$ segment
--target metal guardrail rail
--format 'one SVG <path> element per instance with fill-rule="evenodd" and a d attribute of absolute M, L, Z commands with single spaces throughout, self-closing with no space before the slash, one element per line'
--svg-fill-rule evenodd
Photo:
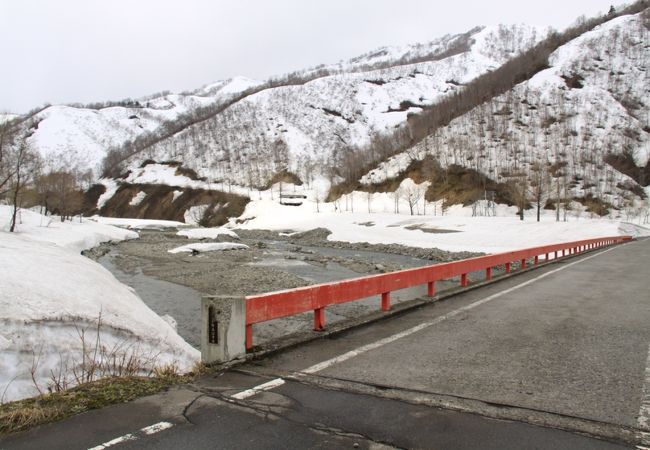
<path fill-rule="evenodd" d="M 468 286 L 468 273 L 485 270 L 485 280 L 492 279 L 493 269 L 498 266 L 505 266 L 505 272 L 510 274 L 512 263 L 518 261 L 521 269 L 526 269 L 528 260 L 532 260 L 532 265 L 539 265 L 542 254 L 545 262 L 599 248 L 622 243 L 631 240 L 631 236 L 614 236 L 548 245 L 489 255 L 394 272 L 357 278 L 250 296 L 245 297 L 245 348 L 250 349 L 253 345 L 253 324 L 312 311 L 314 312 L 314 330 L 323 330 L 325 326 L 325 307 L 379 295 L 381 296 L 381 310 L 390 311 L 390 296 L 391 292 L 419 285 L 427 284 L 428 297 L 435 296 L 435 282 L 460 276 L 460 286 Z"/>

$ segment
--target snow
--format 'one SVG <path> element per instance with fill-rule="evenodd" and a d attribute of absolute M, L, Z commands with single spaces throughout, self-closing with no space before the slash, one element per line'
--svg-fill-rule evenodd
<path fill-rule="evenodd" d="M 129 203 L 130 206 L 136 206 L 140 204 L 146 197 L 146 192 L 142 191 L 140 191 L 133 197 Z"/>
<path fill-rule="evenodd" d="M 159 229 L 185 227 L 189 225 L 182 222 L 166 220 L 140 219 L 122 218 L 94 216 L 87 219 L 100 224 L 109 225 L 131 229 Z"/>
<path fill-rule="evenodd" d="M 545 34 L 537 28 L 515 25 L 472 30 L 464 37 L 445 37 L 434 42 L 404 48 L 382 49 L 350 62 L 319 68 L 334 74 L 316 78 L 303 84 L 267 88 L 240 100 L 219 114 L 159 142 L 129 159 L 128 164 L 135 173 L 146 158 L 161 161 L 177 160 L 211 180 L 227 181 L 241 185 L 264 185 L 276 170 L 277 154 L 275 146 L 278 142 L 286 144 L 288 168 L 304 179 L 309 178 L 308 171 L 318 172 L 341 161 L 332 159 L 338 148 L 352 149 L 369 144 L 372 137 L 392 131 L 405 123 L 408 114 L 456 92 L 463 84 L 500 65 L 515 54 L 539 41 Z M 453 48 L 461 52 L 442 59 L 407 64 L 409 58 L 427 56 Z M 467 41 L 467 46 L 453 47 L 455 40 Z M 185 182 L 173 181 L 175 186 L 189 184 Z M 152 182 L 139 177 L 138 181 Z M 344 151 L 338 157 L 344 160 Z"/>
<path fill-rule="evenodd" d="M 237 76 L 227 80 L 222 80 L 205 86 L 197 91 L 205 94 L 226 96 L 230 95 L 232 96 L 243 93 L 245 91 L 259 86 L 263 84 L 263 81 L 253 79 L 241 76 Z"/>
<path fill-rule="evenodd" d="M 166 121 L 173 120 L 198 108 L 208 106 L 225 101 L 232 97 L 232 93 L 227 92 L 223 94 L 217 92 L 213 94 L 195 95 L 171 94 L 140 101 L 140 106 L 113 106 L 99 109 L 61 105 L 51 106 L 38 113 L 34 118 L 40 125 L 29 141 L 43 157 L 47 165 L 53 168 L 70 167 L 77 167 L 81 169 L 92 169 L 97 175 L 100 171 L 101 162 L 109 148 L 116 148 L 145 134 L 155 132 Z M 234 92 L 237 86 L 233 86 L 230 91 Z"/>
<path fill-rule="evenodd" d="M 177 167 L 165 164 L 147 164 L 145 167 L 132 170 L 128 177 L 123 181 L 133 184 L 162 184 L 170 186 L 191 187 L 202 186 L 203 182 L 191 179 L 185 175 L 176 175 Z"/>
<path fill-rule="evenodd" d="M 534 164 L 566 163 L 567 182 L 578 181 L 567 188 L 574 197 L 592 196 L 604 200 L 620 210 L 611 214 L 621 214 L 630 205 L 638 210 L 648 209 L 648 202 L 637 198 L 626 200 L 630 195 L 625 185 L 634 181 L 603 162 L 608 153 L 618 154 L 631 150 L 638 165 L 643 166 L 650 158 L 650 135 L 646 132 L 648 84 L 643 70 L 650 56 L 650 35 L 640 15 L 618 17 L 601 25 L 560 47 L 549 57 L 549 67 L 504 94 L 482 104 L 443 127 L 411 148 L 384 161 L 361 178 L 362 184 L 379 183 L 398 176 L 414 161 L 430 154 L 443 168 L 455 165 L 475 169 L 497 182 L 507 182 L 510 174 L 517 171 L 530 172 Z M 579 75 L 581 87 L 570 88 L 562 77 L 569 77 Z"/>
<path fill-rule="evenodd" d="M 354 212 L 344 211 L 345 200 L 334 203 L 320 203 L 318 212 L 315 204 L 311 199 L 296 207 L 285 206 L 269 199 L 251 201 L 238 221 L 245 221 L 237 226 L 233 219 L 230 225 L 245 229 L 265 229 L 283 232 L 290 229 L 297 233 L 317 228 L 326 228 L 330 230 L 329 240 L 354 243 L 363 242 L 374 244 L 398 244 L 415 247 L 438 248 L 449 251 L 462 251 L 494 253 L 554 243 L 615 235 L 632 234 L 637 236 L 650 235 L 649 229 L 615 220 L 569 216 L 567 222 L 556 222 L 554 212 L 545 211 L 540 222 L 536 222 L 532 211 L 527 211 L 523 222 L 515 214 L 517 209 L 501 205 L 496 208 L 497 217 L 473 217 L 471 208 L 459 205 L 448 208 L 444 215 L 440 215 L 441 207 L 437 205 L 437 215 L 433 215 L 434 203 L 427 204 L 427 214 L 422 214 L 422 204 L 419 208 L 420 215 L 409 215 L 408 203 L 400 199 L 400 214 L 393 214 L 394 198 L 387 194 L 373 194 L 370 213 L 368 213 L 367 193 L 355 192 L 348 200 L 348 204 L 354 204 Z"/>
<path fill-rule="evenodd" d="M 148 373 L 155 368 L 173 365 L 181 372 L 190 371 L 199 359 L 199 353 L 183 340 L 167 322 L 151 311 L 131 289 L 117 281 L 110 272 L 95 262 L 80 255 L 80 251 L 94 246 L 103 241 L 137 238 L 134 232 L 88 221 L 61 223 L 31 211 L 22 211 L 17 233 L 0 232 L 0 271 L 3 275 L 0 279 L 0 383 L 1 401 L 11 401 L 47 392 L 53 376 L 58 378 L 62 369 L 65 383 L 73 386 L 72 368 L 78 371 L 82 356 L 80 332 L 85 329 L 86 346 L 94 347 L 97 336 L 101 346 L 106 349 L 104 362 L 108 362 L 109 353 L 119 356 L 138 358 L 141 373 Z M 4 230 L 11 208 L 0 205 L 0 223 Z M 101 326 L 97 335 L 97 323 L 100 317 Z M 32 381 L 31 370 L 33 370 L 36 384 Z"/>
<path fill-rule="evenodd" d="M 186 224 L 191 225 L 198 225 L 201 220 L 210 206 L 209 204 L 205 204 L 201 205 L 196 205 L 189 208 L 185 211 L 184 216 L 184 220 Z"/>
<path fill-rule="evenodd" d="M 78 253 L 82 251 L 96 246 L 103 242 L 135 239 L 139 237 L 137 233 L 99 223 L 92 220 L 75 218 L 71 221 L 61 222 L 58 217 L 47 217 L 29 210 L 19 210 L 17 224 L 16 235 L 35 241 L 55 244 Z M 0 204 L 0 233 L 8 231 L 11 214 L 11 207 Z"/>
<path fill-rule="evenodd" d="M 8 122 L 15 119 L 15 118 L 19 117 L 19 115 L 10 113 L 0 113 L 0 125 L 6 122 Z"/>
<path fill-rule="evenodd" d="M 119 184 L 115 180 L 109 179 L 101 179 L 98 183 L 105 185 L 105 192 L 99 196 L 97 203 L 97 207 L 99 210 L 104 207 L 104 206 L 115 194 L 119 188 Z"/>
<path fill-rule="evenodd" d="M 198 252 L 222 251 L 233 250 L 250 249 L 247 245 L 243 244 L 231 243 L 195 243 L 189 244 L 183 246 L 177 247 L 168 251 L 170 253 L 178 253 L 187 252 L 191 253 Z"/>
<path fill-rule="evenodd" d="M 219 228 L 196 228 L 180 230 L 177 233 L 177 235 L 186 237 L 190 239 L 216 239 L 222 235 L 230 237 L 235 239 L 239 239 L 239 237 L 236 233 L 231 230 L 221 227 Z"/>

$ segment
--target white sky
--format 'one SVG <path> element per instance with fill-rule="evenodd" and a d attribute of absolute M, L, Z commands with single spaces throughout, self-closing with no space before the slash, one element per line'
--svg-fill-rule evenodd
<path fill-rule="evenodd" d="M 401 0 L 328 0 L 320 2 L 305 0 L 114 0 L 0 0 L 0 111 L 24 112 L 43 103 L 86 102 L 137 97 L 164 90 L 178 91 L 194 89 L 217 80 L 239 75 L 262 79 L 294 70 L 350 58 L 381 46 L 427 41 L 448 33 L 462 33 L 475 26 L 520 22 L 563 29 L 583 14 L 588 16 L 607 11 L 612 0 L 553 0 L 537 1 L 515 0 Z"/>

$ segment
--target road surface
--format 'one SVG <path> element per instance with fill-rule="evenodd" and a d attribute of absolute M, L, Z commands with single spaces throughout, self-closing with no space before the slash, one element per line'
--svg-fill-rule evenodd
<path fill-rule="evenodd" d="M 208 448 L 292 448 L 575 449 L 643 448 L 650 446 L 650 240 L 641 240 L 549 264 L 508 279 L 384 320 L 205 377 L 162 394 L 91 412 L 0 440 L 0 449 L 39 448 L 193 449 Z"/>

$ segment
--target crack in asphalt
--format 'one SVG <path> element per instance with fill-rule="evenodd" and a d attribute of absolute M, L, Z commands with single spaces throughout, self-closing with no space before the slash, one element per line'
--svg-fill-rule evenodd
<path fill-rule="evenodd" d="M 289 410 L 300 413 L 299 409 L 285 407 L 283 406 L 276 407 L 259 402 L 247 400 L 236 400 L 230 397 L 217 392 L 212 393 L 203 395 L 236 407 L 249 410 L 262 417 L 265 422 L 269 422 L 272 415 L 277 419 L 284 420 L 290 423 L 318 432 L 347 438 L 362 439 L 371 443 L 389 447 L 392 449 L 402 450 L 402 447 L 397 447 L 392 443 L 380 440 L 364 434 L 332 427 L 322 424 L 309 424 L 288 416 L 277 409 L 285 410 Z M 286 398 L 295 403 L 301 405 L 301 403 L 289 395 L 276 393 L 276 394 Z"/>
<path fill-rule="evenodd" d="M 647 438 L 642 435 L 640 429 L 549 411 L 529 408 L 455 395 L 390 386 L 315 374 L 308 374 L 297 371 L 292 372 L 272 371 L 248 371 L 244 369 L 236 369 L 243 374 L 260 377 L 279 378 L 296 382 L 307 386 L 359 395 L 365 395 L 398 401 L 409 404 L 431 407 L 462 413 L 470 413 L 491 419 L 511 421 L 534 426 L 554 429 L 624 444 L 647 445 Z"/>
<path fill-rule="evenodd" d="M 186 405 L 181 413 L 182 417 L 190 424 L 192 425 L 196 425 L 188 416 L 188 412 L 191 407 L 201 398 L 207 396 L 207 394 L 203 393 L 201 393 L 201 394 L 197 396 L 191 401 Z"/>

